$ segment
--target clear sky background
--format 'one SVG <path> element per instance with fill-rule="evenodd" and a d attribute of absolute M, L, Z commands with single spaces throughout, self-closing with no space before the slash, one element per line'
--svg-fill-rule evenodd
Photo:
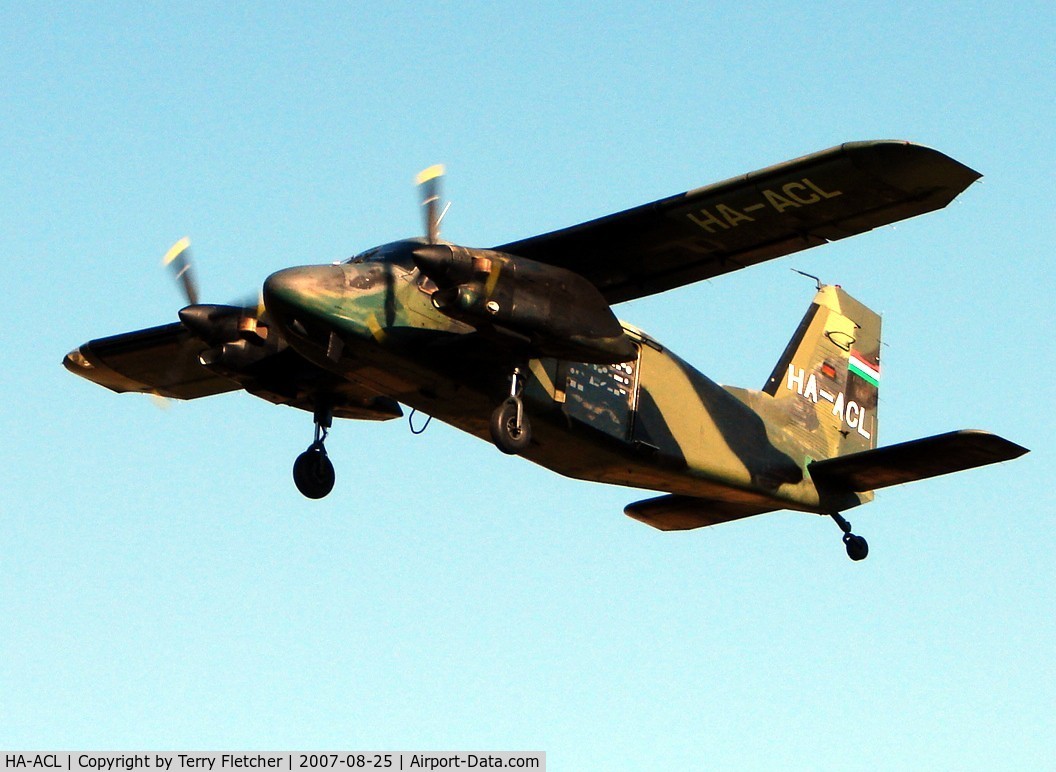
<path fill-rule="evenodd" d="M 0 437 L 0 747 L 71 749 L 544 749 L 552 769 L 827 768 L 1048 768 L 1056 742 L 1053 495 L 1053 246 L 1056 241 L 1056 14 L 1049 3 L 451 4 L 112 3 L 92 5 L 0 3 L 0 322 Z M 788 269 L 813 272 L 885 314 L 882 444 L 967 427 L 991 429 L 1034 450 L 1020 461 L 880 492 L 874 504 L 848 514 L 873 551 L 863 564 L 849 562 L 831 520 L 784 512 L 688 533 L 659 533 L 622 515 L 622 506 L 649 493 L 566 480 L 436 422 L 418 438 L 402 423 L 338 423 L 327 446 L 339 472 L 336 492 L 321 502 L 302 499 L 289 477 L 292 460 L 312 439 L 311 417 L 237 393 L 158 409 L 149 397 L 114 394 L 65 372 L 61 356 L 88 339 L 175 320 L 182 298 L 158 262 L 177 237 L 191 235 L 204 299 L 220 303 L 254 294 L 268 273 L 288 265 L 330 261 L 422 230 L 412 177 L 431 162 L 447 163 L 445 238 L 484 247 L 558 228 L 852 140 L 907 138 L 939 149 L 986 175 L 946 210 L 616 309 L 719 382 L 760 387 L 813 296 L 813 283 Z"/>

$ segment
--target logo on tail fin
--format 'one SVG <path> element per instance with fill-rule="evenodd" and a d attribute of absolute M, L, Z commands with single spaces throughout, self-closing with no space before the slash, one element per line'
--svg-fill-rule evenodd
<path fill-rule="evenodd" d="M 879 388 L 880 373 L 879 362 L 874 366 L 865 359 L 860 352 L 852 350 L 848 362 L 848 369 L 849 373 L 856 375 L 874 387 Z"/>

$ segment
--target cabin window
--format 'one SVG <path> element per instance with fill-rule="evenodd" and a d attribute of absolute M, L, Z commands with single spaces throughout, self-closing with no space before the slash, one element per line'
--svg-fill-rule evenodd
<path fill-rule="evenodd" d="M 565 410 L 569 416 L 605 433 L 623 440 L 630 440 L 633 407 L 637 382 L 637 359 L 626 363 L 603 365 L 580 363 L 567 363 L 565 386 L 566 399 Z"/>

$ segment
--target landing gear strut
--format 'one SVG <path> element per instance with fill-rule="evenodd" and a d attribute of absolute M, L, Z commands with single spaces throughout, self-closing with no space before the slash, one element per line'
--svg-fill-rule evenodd
<path fill-rule="evenodd" d="M 515 367 L 511 375 L 511 384 L 509 396 L 496 408 L 491 417 L 490 431 L 493 442 L 502 452 L 513 455 L 521 452 L 527 448 L 531 439 L 531 427 L 520 396 L 523 389 L 524 368 Z"/>
<path fill-rule="evenodd" d="M 298 456 L 293 467 L 293 477 L 297 488 L 306 498 L 319 499 L 328 495 L 334 486 L 336 478 L 334 468 L 327 455 L 324 444 L 328 431 L 332 424 L 332 413 L 328 405 L 321 404 L 316 406 L 314 417 L 315 423 L 315 439 L 308 449 Z"/>
<path fill-rule="evenodd" d="M 830 513 L 830 515 L 843 532 L 843 540 L 849 558 L 854 561 L 859 561 L 865 559 L 868 554 L 868 544 L 864 538 L 851 532 L 851 523 L 837 513 Z"/>

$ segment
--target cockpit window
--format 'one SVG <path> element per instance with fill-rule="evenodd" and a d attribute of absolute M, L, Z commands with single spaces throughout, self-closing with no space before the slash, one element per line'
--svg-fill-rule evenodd
<path fill-rule="evenodd" d="M 411 271 L 415 268 L 411 252 L 413 245 L 406 242 L 395 242 L 388 244 L 371 248 L 344 261 L 350 264 L 356 264 L 376 262 L 386 262 L 396 266 L 406 271 Z"/>
<path fill-rule="evenodd" d="M 367 250 L 347 259 L 345 263 L 356 264 L 366 262 L 375 258 L 381 251 L 379 247 L 376 247 L 371 249 Z"/>

